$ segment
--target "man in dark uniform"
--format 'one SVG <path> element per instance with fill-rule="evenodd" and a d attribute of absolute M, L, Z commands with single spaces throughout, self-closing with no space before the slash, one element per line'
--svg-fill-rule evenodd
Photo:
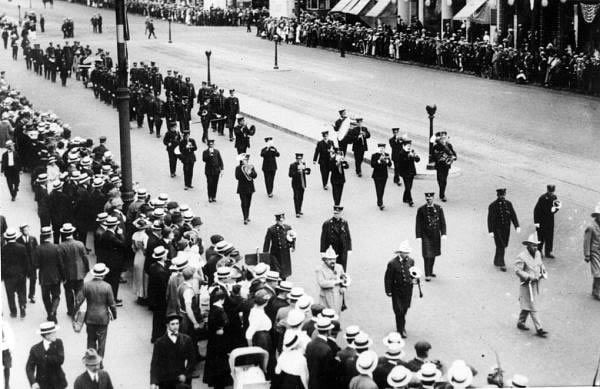
<path fill-rule="evenodd" d="M 177 106 L 174 100 L 173 101 L 173 96 L 171 92 L 167 92 L 167 100 L 164 105 L 164 116 L 166 121 L 167 129 L 169 129 L 175 126 L 177 121 Z"/>
<path fill-rule="evenodd" d="M 320 251 L 322 255 L 330 245 L 338 255 L 336 263 L 340 263 L 346 272 L 347 258 L 352 252 L 352 242 L 348 224 L 342 217 L 343 206 L 334 206 L 333 208 L 334 212 L 333 217 L 327 220 L 323 223 L 320 241 Z"/>
<path fill-rule="evenodd" d="M 496 189 L 497 195 L 497 199 L 488 206 L 488 217 L 487 221 L 489 234 L 493 237 L 496 248 L 494 259 L 494 265 L 504 271 L 506 271 L 505 260 L 504 262 L 505 249 L 508 245 L 510 234 L 511 221 L 517 232 L 520 232 L 519 223 L 515 212 L 512 203 L 505 198 L 506 192 L 505 188 Z"/>
<path fill-rule="evenodd" d="M 437 180 L 440 191 L 440 200 L 444 202 L 447 201 L 446 198 L 445 193 L 449 171 L 453 162 L 457 159 L 457 155 L 452 146 L 448 141 L 447 131 L 436 132 L 436 139 L 435 144 L 433 147 L 433 154 L 437 176 Z"/>
<path fill-rule="evenodd" d="M 207 190 L 209 202 L 215 202 L 219 178 L 222 174 L 224 167 L 223 161 L 219 151 L 214 148 L 215 141 L 212 138 L 207 141 L 208 148 L 203 151 L 202 158 L 205 165 L 205 174 L 207 178 Z"/>
<path fill-rule="evenodd" d="M 396 161 L 395 163 L 395 174 L 399 174 L 404 182 L 405 188 L 403 195 L 403 202 L 408 203 L 411 208 L 414 204 L 411 191 L 414 179 L 416 175 L 416 168 L 415 163 L 420 162 L 420 157 L 416 154 L 412 148 L 412 140 L 403 137 L 402 146 Z"/>
<path fill-rule="evenodd" d="M 390 156 L 385 151 L 385 143 L 378 144 L 379 150 L 371 156 L 371 165 L 373 169 L 372 175 L 375 185 L 377 200 L 377 206 L 382 210 L 385 208 L 383 204 L 383 198 L 388 176 L 388 169 L 392 163 Z"/>
<path fill-rule="evenodd" d="M 214 118 L 214 114 L 211 112 L 210 101 L 208 99 L 201 102 L 198 113 L 200 117 L 201 122 L 203 131 L 202 136 L 202 142 L 206 144 L 208 137 L 208 132 L 211 122 Z"/>
<path fill-rule="evenodd" d="M 424 258 L 424 266 L 426 281 L 430 281 L 432 277 L 437 277 L 433 270 L 435 257 L 441 255 L 441 238 L 446 239 L 446 223 L 442 207 L 433 203 L 434 192 L 425 193 L 426 200 L 426 204 L 420 207 L 417 212 L 416 219 L 416 238 L 422 240 L 422 254 Z"/>
<path fill-rule="evenodd" d="M 313 157 L 313 164 L 316 164 L 318 162 L 320 170 L 323 188 L 325 190 L 327 190 L 327 186 L 329 179 L 330 169 L 329 167 L 331 158 L 331 154 L 330 150 L 334 147 L 334 142 L 328 139 L 329 131 L 322 131 L 321 133 L 324 138 L 317 143 Z"/>
<path fill-rule="evenodd" d="M 184 190 L 192 189 L 193 169 L 194 165 L 196 161 L 195 151 L 197 150 L 197 145 L 195 140 L 188 135 L 190 135 L 189 130 L 183 131 L 183 135 L 179 145 L 180 157 L 183 165 L 184 185 L 185 185 Z"/>
<path fill-rule="evenodd" d="M 163 85 L 165 90 L 165 94 L 168 95 L 172 92 L 173 88 L 174 77 L 172 75 L 172 71 L 173 70 L 169 69 L 167 71 L 167 75 L 164 77 L 163 81 Z"/>
<path fill-rule="evenodd" d="M 263 158 L 262 169 L 265 179 L 265 184 L 268 197 L 273 197 L 273 190 L 274 180 L 277 169 L 277 164 L 276 160 L 280 155 L 279 151 L 275 147 L 272 141 L 273 137 L 265 137 L 266 146 L 261 150 L 261 157 Z"/>
<path fill-rule="evenodd" d="M 215 120 L 219 136 L 220 135 L 224 135 L 224 130 L 226 118 L 226 108 L 225 103 L 226 99 L 224 95 L 224 89 L 219 89 L 219 93 L 215 97 L 211 99 L 211 109 L 213 113 L 217 115 L 217 120 Z M 230 136 L 230 141 L 233 142 L 234 138 Z"/>
<path fill-rule="evenodd" d="M 175 126 L 170 126 L 165 134 L 163 139 L 163 143 L 166 147 L 168 155 L 169 161 L 169 165 L 171 177 L 176 177 L 176 171 L 177 161 L 178 157 L 176 153 L 176 150 L 179 146 L 181 139 L 180 133 L 177 131 Z"/>
<path fill-rule="evenodd" d="M 539 197 L 534 209 L 534 222 L 537 229 L 538 240 L 540 241 L 538 247 L 541 253 L 542 251 L 545 257 L 550 258 L 554 258 L 552 253 L 553 249 L 554 227 L 554 215 L 560 208 L 560 202 L 555 194 L 555 185 L 547 185 L 547 192 Z"/>
<path fill-rule="evenodd" d="M 339 205 L 341 201 L 344 186 L 345 182 L 345 174 L 344 170 L 349 168 L 349 165 L 344 156 L 342 150 L 337 150 L 332 153 L 330 160 L 329 167 L 331 174 L 332 194 L 334 202 L 334 205 Z"/>
<path fill-rule="evenodd" d="M 245 124 L 245 119 L 241 116 L 239 114 L 237 119 L 238 123 L 234 128 L 235 140 L 235 147 L 237 151 L 238 155 L 241 154 L 246 153 L 247 149 L 250 148 L 250 136 L 253 136 L 255 131 L 253 126 L 249 127 Z"/>
<path fill-rule="evenodd" d="M 190 128 L 189 126 L 191 118 L 190 113 L 188 109 L 188 101 L 186 96 L 184 94 L 183 98 L 175 103 L 175 108 L 177 120 L 179 123 L 181 133 L 189 132 Z"/>
<path fill-rule="evenodd" d="M 234 129 L 236 117 L 240 111 L 239 99 L 235 95 L 235 89 L 229 90 L 230 96 L 225 99 L 225 110 L 227 121 L 227 128 L 228 126 L 230 140 L 234 137 Z"/>
<path fill-rule="evenodd" d="M 289 166 L 289 176 L 292 180 L 291 182 L 293 191 L 294 207 L 295 207 L 296 217 L 303 216 L 302 209 L 304 194 L 307 184 L 306 176 L 310 174 L 311 170 L 303 161 L 303 153 L 296 153 L 296 161 Z"/>
<path fill-rule="evenodd" d="M 280 213 L 275 215 L 276 223 L 267 229 L 262 252 L 268 253 L 277 259 L 280 278 L 283 280 L 292 275 L 291 258 L 290 251 L 294 251 L 296 239 L 290 232 L 292 230 L 291 226 L 284 223 L 285 219 L 285 213 Z"/>
<path fill-rule="evenodd" d="M 362 170 L 361 166 L 364 159 L 364 155 L 368 148 L 367 139 L 371 137 L 370 133 L 366 127 L 362 126 L 363 118 L 356 118 L 357 125 L 351 130 L 350 139 L 353 139 L 352 149 L 354 156 L 356 168 L 356 174 L 360 177 L 362 177 Z"/>
<path fill-rule="evenodd" d="M 155 92 L 155 96 L 154 96 L 150 110 L 151 114 L 152 114 L 152 118 L 156 132 L 156 137 L 160 139 L 164 113 L 164 103 L 159 96 L 161 94 Z"/>
<path fill-rule="evenodd" d="M 249 223 L 249 213 L 251 204 L 252 196 L 255 191 L 254 180 L 257 176 L 257 174 L 253 166 L 249 164 L 249 154 L 241 154 L 237 157 L 241 164 L 235 168 L 235 177 L 238 182 L 237 188 L 237 192 L 240 198 L 242 211 L 245 225 Z"/>
<path fill-rule="evenodd" d="M 98 160 L 102 158 L 102 157 L 106 151 L 109 151 L 107 147 L 106 146 L 107 137 L 105 136 L 100 136 L 99 139 L 99 145 L 94 147 L 92 150 L 92 153 L 94 157 L 94 159 Z"/>
<path fill-rule="evenodd" d="M 151 83 L 154 90 L 156 96 L 160 96 L 161 94 L 163 83 L 163 77 L 161 73 L 159 71 L 158 67 L 154 66 L 152 70 L 151 75 Z"/>
<path fill-rule="evenodd" d="M 388 263 L 384 278 L 385 288 L 385 292 L 387 296 L 392 298 L 392 303 L 396 321 L 396 330 L 403 338 L 407 337 L 405 327 L 406 319 L 406 315 L 411 303 L 413 288 L 413 279 L 411 275 L 411 269 L 415 264 L 413 259 L 409 257 L 411 250 L 408 241 L 403 241 L 395 252 L 397 255 Z"/>
<path fill-rule="evenodd" d="M 188 114 L 191 118 L 191 111 L 193 108 L 194 101 L 196 98 L 195 86 L 190 82 L 190 77 L 186 77 L 185 82 L 182 86 L 182 93 L 185 98 L 186 98 L 187 102 L 187 108 Z"/>

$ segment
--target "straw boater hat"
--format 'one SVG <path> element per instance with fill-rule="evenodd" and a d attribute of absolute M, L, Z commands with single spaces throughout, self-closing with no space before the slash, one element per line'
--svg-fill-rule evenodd
<path fill-rule="evenodd" d="M 172 264 L 170 268 L 172 270 L 180 271 L 184 269 L 184 268 L 188 266 L 188 259 L 186 258 L 175 257 L 172 261 Z"/>
<path fill-rule="evenodd" d="M 75 228 L 71 223 L 64 223 L 60 229 L 60 232 L 64 234 L 70 234 L 74 233 L 76 229 Z"/>
<path fill-rule="evenodd" d="M 222 240 L 215 244 L 215 249 L 217 253 L 221 253 L 226 251 L 232 248 L 233 247 L 231 244 L 224 240 Z"/>
<path fill-rule="evenodd" d="M 315 324 L 315 328 L 316 330 L 321 332 L 329 330 L 330 330 L 335 327 L 334 326 L 331 320 L 327 318 L 323 317 L 319 317 L 316 322 Z"/>
<path fill-rule="evenodd" d="M 256 278 L 267 277 L 267 273 L 268 273 L 270 269 L 269 265 L 266 264 L 261 262 L 256 265 L 253 270 L 253 273 Z"/>
<path fill-rule="evenodd" d="M 117 217 L 113 216 L 108 216 L 105 222 L 106 226 L 110 227 L 115 226 L 119 224 L 119 221 Z"/>
<path fill-rule="evenodd" d="M 377 366 L 378 360 L 377 354 L 373 351 L 365 351 L 359 355 L 356 361 L 356 368 L 359 374 L 367 375 L 371 375 Z"/>
<path fill-rule="evenodd" d="M 283 349 L 286 350 L 290 350 L 294 348 L 299 345 L 300 340 L 297 332 L 291 331 L 286 331 L 284 335 L 283 342 Z"/>
<path fill-rule="evenodd" d="M 324 308 L 318 316 L 320 317 L 324 317 L 329 319 L 332 321 L 339 320 L 339 317 L 333 309 L 329 308 Z"/>
<path fill-rule="evenodd" d="M 353 341 L 360 332 L 360 328 L 359 327 L 355 325 L 351 325 L 351 326 L 346 327 L 345 331 L 344 336 L 347 342 L 352 341 Z"/>
<path fill-rule="evenodd" d="M 150 225 L 150 221 L 149 223 L 148 219 L 140 217 L 133 221 L 133 225 L 136 229 L 140 230 L 145 229 Z"/>
<path fill-rule="evenodd" d="M 405 354 L 405 353 L 400 345 L 400 344 L 393 343 L 388 346 L 386 351 L 384 355 L 387 359 L 392 360 L 400 360 L 404 358 Z"/>
<path fill-rule="evenodd" d="M 401 242 L 399 247 L 393 252 L 398 253 L 410 253 L 412 250 L 408 241 L 406 240 Z"/>
<path fill-rule="evenodd" d="M 387 384 L 392 388 L 399 388 L 407 386 L 411 381 L 413 373 L 405 367 L 398 365 L 393 368 L 388 375 L 387 380 Z"/>
<path fill-rule="evenodd" d="M 91 366 L 100 364 L 103 358 L 99 355 L 95 349 L 91 348 L 90 348 L 88 349 L 87 349 L 82 359 L 82 362 L 87 366 Z"/>
<path fill-rule="evenodd" d="M 291 282 L 287 281 L 281 281 L 276 287 L 277 290 L 283 292 L 288 293 L 292 291 L 293 285 Z"/>
<path fill-rule="evenodd" d="M 110 269 L 103 263 L 96 263 L 92 269 L 92 274 L 94 278 L 99 278 L 103 277 L 109 273 Z"/>
<path fill-rule="evenodd" d="M 294 302 L 304 295 L 304 289 L 301 287 L 293 287 L 289 293 L 288 294 L 288 299 Z"/>
<path fill-rule="evenodd" d="M 434 385 L 432 384 L 437 381 L 442 377 L 442 373 L 433 362 L 426 362 L 421 366 L 420 370 L 416 373 L 415 377 L 421 381 L 421 383 L 425 384 Z"/>
<path fill-rule="evenodd" d="M 55 323 L 51 321 L 46 321 L 48 322 L 40 323 L 39 328 L 36 332 L 40 335 L 44 335 L 49 334 L 55 332 L 61 328 Z"/>
<path fill-rule="evenodd" d="M 390 332 L 387 336 L 383 338 L 383 343 L 386 347 L 390 347 L 393 345 L 397 345 L 401 348 L 405 347 L 405 342 L 402 338 L 400 333 L 396 332 Z"/>
<path fill-rule="evenodd" d="M 310 310 L 311 306 L 314 302 L 313 298 L 305 294 L 304 294 L 297 300 L 296 304 L 296 308 L 297 308 L 305 312 L 307 312 Z"/>
<path fill-rule="evenodd" d="M 15 240 L 17 237 L 17 230 L 14 228 L 9 228 L 5 231 L 4 235 L 4 238 L 9 241 Z"/>
<path fill-rule="evenodd" d="M 460 360 L 455 360 L 452 364 L 448 371 L 447 375 L 448 381 L 454 388 L 454 389 L 463 388 L 470 386 L 473 380 L 473 374 L 471 370 L 464 361 Z"/>
<path fill-rule="evenodd" d="M 531 234 L 527 239 L 522 242 L 523 245 L 528 245 L 530 244 L 537 245 L 540 243 L 537 239 L 535 234 Z"/>
<path fill-rule="evenodd" d="M 291 327 L 295 327 L 298 326 L 304 322 L 305 318 L 306 317 L 304 312 L 298 309 L 291 309 L 288 313 L 286 320 L 287 324 Z"/>
<path fill-rule="evenodd" d="M 152 258 L 156 259 L 160 259 L 165 257 L 168 253 L 165 247 L 163 246 L 159 246 L 155 247 L 152 254 Z"/>
<path fill-rule="evenodd" d="M 369 336 L 364 332 L 361 331 L 359 334 L 357 334 L 352 345 L 350 347 L 354 348 L 355 349 L 365 349 L 369 348 L 372 344 L 373 343 Z"/>
<path fill-rule="evenodd" d="M 528 378 L 524 376 L 519 374 L 515 374 L 512 378 L 511 383 L 513 388 L 524 388 L 528 387 L 529 382 Z"/>
<path fill-rule="evenodd" d="M 591 215 L 593 217 L 597 217 L 595 216 L 600 215 L 600 203 L 595 206 L 594 211 Z"/>
<path fill-rule="evenodd" d="M 230 277 L 231 273 L 231 268 L 227 266 L 221 266 L 219 267 L 218 267 L 215 273 L 217 279 L 221 279 Z"/>

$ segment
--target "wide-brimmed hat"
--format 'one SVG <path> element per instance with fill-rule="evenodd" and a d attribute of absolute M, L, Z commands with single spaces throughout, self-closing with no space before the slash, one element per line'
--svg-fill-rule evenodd
<path fill-rule="evenodd" d="M 398 344 L 391 344 L 386 350 L 384 355 L 387 359 L 394 360 L 400 360 L 404 358 L 405 354 L 405 353 L 402 349 L 402 347 Z"/>
<path fill-rule="evenodd" d="M 5 231 L 4 236 L 4 238 L 8 240 L 13 240 L 17 238 L 17 234 L 18 234 L 17 230 L 14 228 L 9 228 Z"/>
<path fill-rule="evenodd" d="M 70 223 L 64 223 L 60 229 L 60 232 L 64 234 L 71 234 L 75 232 L 76 228 Z"/>
<path fill-rule="evenodd" d="M 63 186 L 65 184 L 61 181 L 59 180 L 57 180 L 53 182 L 53 189 L 61 189 Z"/>
<path fill-rule="evenodd" d="M 287 324 L 292 327 L 295 327 L 303 323 L 306 317 L 305 313 L 301 310 L 297 309 L 291 309 L 288 313 L 286 320 Z"/>
<path fill-rule="evenodd" d="M 339 320 L 339 316 L 333 309 L 329 308 L 325 308 L 319 313 L 318 317 L 324 317 L 329 319 L 332 321 Z"/>
<path fill-rule="evenodd" d="M 299 345 L 300 339 L 298 333 L 293 331 L 286 331 L 283 338 L 283 349 L 285 350 L 289 350 L 294 348 Z"/>
<path fill-rule="evenodd" d="M 530 234 L 528 238 L 522 242 L 523 245 L 527 245 L 532 244 L 537 245 L 540 243 L 536 237 L 536 234 Z"/>
<path fill-rule="evenodd" d="M 346 341 L 353 341 L 360 332 L 360 328 L 358 326 L 354 325 L 349 325 L 351 326 L 346 327 L 344 335 Z"/>
<path fill-rule="evenodd" d="M 172 260 L 172 264 L 170 268 L 172 270 L 180 271 L 187 267 L 189 262 L 187 258 L 176 257 Z"/>
<path fill-rule="evenodd" d="M 433 362 L 427 362 L 422 365 L 420 369 L 414 376 L 423 383 L 433 383 L 437 381 L 442 377 L 442 373 Z"/>
<path fill-rule="evenodd" d="M 400 348 L 403 348 L 405 346 L 405 342 L 402 338 L 400 333 L 396 332 L 390 332 L 388 335 L 383 338 L 383 343 L 386 347 L 390 347 L 393 345 L 399 345 Z"/>
<path fill-rule="evenodd" d="M 387 377 L 387 384 L 392 388 L 399 388 L 407 386 L 411 381 L 413 373 L 408 369 L 404 366 L 399 366 L 394 367 L 390 372 Z"/>
<path fill-rule="evenodd" d="M 58 325 L 52 321 L 46 321 L 48 322 L 44 322 L 39 325 L 39 329 L 36 332 L 40 335 L 44 335 L 55 332 L 61 328 Z"/>
<path fill-rule="evenodd" d="M 326 331 L 330 330 L 335 327 L 334 326 L 331 319 L 324 317 L 318 317 L 315 324 L 315 329 L 318 331 Z"/>
<path fill-rule="evenodd" d="M 455 360 L 452 364 L 448 371 L 447 375 L 448 381 L 455 389 L 461 388 L 465 388 L 471 385 L 473 378 L 473 374 L 472 370 L 468 367 L 464 361 L 460 360 Z"/>
<path fill-rule="evenodd" d="M 107 217 L 109 216 L 108 213 L 104 212 L 97 214 L 96 222 L 100 223 L 104 223 Z"/>
<path fill-rule="evenodd" d="M 287 298 L 292 301 L 296 301 L 305 294 L 304 289 L 301 287 L 293 287 L 289 293 L 288 294 Z"/>
<path fill-rule="evenodd" d="M 322 254 L 322 259 L 334 259 L 338 257 L 338 256 L 332 247 L 333 246 L 329 246 L 326 251 Z"/>
<path fill-rule="evenodd" d="M 221 240 L 215 244 L 215 250 L 217 253 L 221 253 L 226 251 L 232 248 L 233 246 L 228 242 L 224 240 Z"/>
<path fill-rule="evenodd" d="M 593 212 L 592 212 L 591 216 L 594 217 L 597 215 L 600 215 L 600 203 L 596 205 Z"/>
<path fill-rule="evenodd" d="M 42 226 L 40 230 L 40 236 L 43 237 L 48 237 L 52 235 L 53 233 L 52 227 L 50 226 Z"/>
<path fill-rule="evenodd" d="M 355 349 L 365 349 L 369 348 L 372 344 L 373 343 L 371 338 L 369 337 L 367 333 L 361 331 L 359 334 L 357 334 L 352 345 L 350 347 L 354 348 Z"/>
<path fill-rule="evenodd" d="M 377 354 L 373 351 L 365 351 L 359 355 L 356 361 L 356 368 L 359 374 L 365 374 L 369 375 L 373 373 L 378 363 L 378 359 Z"/>
<path fill-rule="evenodd" d="M 292 283 L 288 281 L 281 281 L 276 287 L 277 290 L 283 292 L 287 293 L 291 292 L 291 291 L 293 287 L 293 283 Z"/>
<path fill-rule="evenodd" d="M 231 276 L 231 268 L 227 266 L 221 266 L 216 269 L 215 276 L 218 279 L 227 278 Z"/>
<path fill-rule="evenodd" d="M 269 270 L 266 275 L 267 282 L 268 281 L 270 281 L 277 282 L 281 280 L 279 272 L 271 270 Z"/>
<path fill-rule="evenodd" d="M 87 366 L 97 365 L 100 364 L 103 358 L 98 353 L 95 349 L 91 348 L 90 348 L 86 350 L 84 355 L 82 359 L 82 362 Z"/>
<path fill-rule="evenodd" d="M 115 226 L 119 224 L 119 220 L 117 217 L 109 215 L 106 219 L 105 223 L 107 227 Z"/>
<path fill-rule="evenodd" d="M 92 275 L 95 277 L 103 277 L 109 273 L 110 269 L 103 263 L 96 263 L 92 269 Z"/>
<path fill-rule="evenodd" d="M 512 387 L 517 388 L 524 388 L 528 387 L 529 379 L 523 375 L 519 374 L 514 374 L 511 380 Z"/>
<path fill-rule="evenodd" d="M 45 173 L 41 173 L 43 174 L 39 174 L 36 179 L 36 182 L 46 182 L 48 179 L 48 175 Z"/>
<path fill-rule="evenodd" d="M 270 266 L 265 263 L 262 262 L 257 264 L 254 268 L 252 272 L 256 278 L 265 277 L 266 277 L 270 269 Z"/>
<path fill-rule="evenodd" d="M 135 228 L 139 230 L 146 229 L 150 224 L 149 220 L 145 218 L 140 217 L 133 221 L 133 223 L 132 223 Z"/>
<path fill-rule="evenodd" d="M 404 241 L 402 241 L 399 246 L 394 252 L 397 253 L 410 253 L 412 250 L 408 241 L 406 240 Z"/>
<path fill-rule="evenodd" d="M 297 300 L 296 304 L 296 308 L 297 308 L 305 312 L 307 312 L 310 310 L 311 306 L 314 302 L 314 300 L 311 296 L 304 294 Z"/>
<path fill-rule="evenodd" d="M 158 246 L 153 249 L 152 258 L 157 259 L 164 258 L 168 253 L 167 249 L 163 246 Z"/>

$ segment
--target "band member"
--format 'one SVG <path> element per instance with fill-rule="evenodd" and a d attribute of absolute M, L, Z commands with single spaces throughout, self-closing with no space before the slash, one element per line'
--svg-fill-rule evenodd
<path fill-rule="evenodd" d="M 226 119 L 226 109 L 225 104 L 226 98 L 223 93 L 224 93 L 224 89 L 219 89 L 219 93 L 211 99 L 211 110 L 215 115 L 216 118 L 213 121 L 215 124 L 219 135 L 223 136 Z M 230 140 L 232 143 L 234 139 L 230 136 Z M 236 118 L 239 116 L 237 114 Z"/>
<path fill-rule="evenodd" d="M 385 290 L 386 295 L 392 298 L 392 303 L 396 321 L 396 331 L 401 334 L 402 338 L 407 338 L 405 327 L 406 319 L 406 315 L 411 303 L 414 281 L 411 275 L 411 269 L 415 264 L 413 259 L 409 257 L 411 250 L 408 241 L 403 241 L 395 252 L 396 256 L 388 263 L 384 278 Z"/>
<path fill-rule="evenodd" d="M 402 137 L 402 145 L 401 149 L 398 153 L 397 161 L 395 163 L 395 174 L 399 174 L 402 178 L 404 182 L 405 188 L 403 196 L 403 202 L 408 204 L 412 207 L 414 203 L 411 192 L 414 178 L 416 175 L 416 168 L 415 163 L 420 162 L 420 157 L 416 154 L 412 148 L 412 140 Z"/>
<path fill-rule="evenodd" d="M 319 303 L 326 308 L 333 309 L 338 316 L 341 313 L 345 291 L 347 286 L 348 278 L 342 266 L 336 262 L 337 255 L 333 248 L 329 247 L 322 255 L 322 263 L 316 268 L 317 279 L 317 283 L 320 289 L 319 296 Z"/>
<path fill-rule="evenodd" d="M 320 170 L 323 188 L 324 190 L 328 189 L 327 185 L 329 180 L 330 169 L 329 167 L 331 158 L 331 154 L 330 150 L 334 147 L 334 142 L 329 139 L 329 131 L 323 131 L 321 132 L 323 139 L 318 142 L 316 146 L 313 158 L 313 164 L 316 164 L 318 162 Z"/>
<path fill-rule="evenodd" d="M 302 208 L 304 193 L 307 184 L 306 177 L 308 175 L 311 173 L 311 168 L 306 167 L 306 163 L 303 162 L 303 153 L 296 153 L 296 162 L 290 164 L 289 171 L 289 176 L 293 180 L 291 181 L 292 185 L 294 204 L 295 209 L 296 217 L 303 215 Z"/>
<path fill-rule="evenodd" d="M 541 196 L 539 198 L 534 209 L 534 222 L 537 229 L 538 240 L 540 241 L 538 249 L 542 251 L 547 258 L 554 258 L 552 253 L 553 249 L 554 227 L 554 214 L 559 211 L 561 207 L 561 203 L 555 194 L 555 185 L 547 185 L 547 192 Z"/>
<path fill-rule="evenodd" d="M 447 131 L 436 132 L 436 139 L 433 148 L 433 155 L 435 163 L 435 167 L 437 172 L 437 179 L 440 191 L 440 200 L 444 202 L 447 201 L 445 193 L 447 184 L 447 179 L 452 163 L 457 159 L 457 155 L 452 146 L 448 141 Z"/>
<path fill-rule="evenodd" d="M 394 164 L 394 183 L 400 186 L 401 185 L 400 180 L 399 162 L 400 158 L 400 151 L 403 145 L 403 138 L 399 134 L 399 128 L 392 128 L 393 137 L 389 138 L 389 142 L 391 149 L 391 157 Z"/>
<path fill-rule="evenodd" d="M 417 212 L 416 219 L 416 238 L 421 240 L 422 246 L 422 253 L 424 260 L 424 266 L 426 281 L 430 281 L 432 277 L 437 277 L 433 270 L 435 257 L 441 255 L 441 238 L 446 239 L 446 223 L 442 207 L 433 203 L 434 192 L 425 193 L 426 200 L 426 204 L 420 207 Z"/>
<path fill-rule="evenodd" d="M 520 232 L 519 223 L 515 212 L 512 203 L 506 199 L 506 188 L 501 188 L 496 190 L 497 194 L 497 199 L 489 205 L 488 212 L 488 232 L 494 239 L 496 249 L 494 259 L 494 265 L 503 271 L 507 271 L 504 259 L 505 249 L 508 245 L 510 234 L 510 225 L 513 224 L 517 232 Z"/>
<path fill-rule="evenodd" d="M 343 109 L 338 111 L 340 117 L 336 121 L 333 126 L 334 130 L 337 134 L 337 144 L 343 155 L 345 156 L 348 144 L 347 136 L 350 128 L 350 119 L 347 114 L 345 109 Z"/>
<path fill-rule="evenodd" d="M 584 238 L 584 261 L 590 263 L 593 280 L 592 296 L 597 300 L 600 300 L 600 204 L 595 207 L 594 211 L 591 215 L 594 220 L 594 223 L 586 228 Z"/>
<path fill-rule="evenodd" d="M 334 210 L 333 217 L 323 222 L 320 243 L 320 251 L 322 254 L 331 246 L 337 255 L 336 263 L 341 264 L 345 272 L 347 268 L 347 261 L 348 257 L 352 252 L 352 242 L 348 224 L 342 217 L 343 206 L 334 206 L 333 209 Z"/>
<path fill-rule="evenodd" d="M 261 156 L 263 159 L 262 170 L 264 174 L 265 180 L 265 184 L 268 197 L 273 197 L 273 188 L 274 180 L 277 168 L 276 158 L 280 156 L 280 154 L 273 144 L 272 137 L 265 137 L 266 146 L 261 150 Z"/>
<path fill-rule="evenodd" d="M 177 131 L 175 126 L 168 126 L 168 130 L 165 134 L 163 139 L 163 143 L 165 146 L 168 154 L 169 162 L 169 166 L 171 177 L 176 177 L 176 169 L 178 157 L 176 150 L 178 151 L 178 148 L 181 141 L 181 134 Z"/>
<path fill-rule="evenodd" d="M 253 125 L 249 127 L 245 124 L 244 118 L 238 115 L 238 124 L 234 127 L 235 141 L 235 147 L 239 155 L 240 154 L 246 153 L 247 149 L 250 148 L 250 137 L 254 135 L 256 130 Z"/>
<path fill-rule="evenodd" d="M 189 130 L 183 132 L 183 136 L 179 144 L 180 157 L 183 165 L 184 185 L 185 185 L 184 190 L 192 189 L 193 170 L 196 159 L 195 152 L 197 149 L 196 141 L 192 138 L 190 138 Z"/>
<path fill-rule="evenodd" d="M 205 174 L 207 178 L 207 191 L 209 203 L 216 201 L 216 196 L 219 179 L 224 169 L 224 165 L 219 151 L 214 148 L 215 139 L 209 139 L 207 142 L 208 148 L 203 151 L 202 158 L 205 164 Z"/>
<path fill-rule="evenodd" d="M 190 124 L 191 116 L 189 111 L 189 107 L 188 100 L 187 96 L 183 96 L 181 101 L 178 101 L 175 103 L 177 119 L 179 123 L 180 129 L 182 133 L 186 131 L 189 132 L 190 130 Z"/>
<path fill-rule="evenodd" d="M 240 198 L 242 211 L 245 225 L 250 222 L 249 215 L 252 197 L 252 195 L 255 191 L 254 183 L 253 180 L 258 176 L 253 165 L 249 164 L 249 154 L 241 154 L 237 157 L 241 164 L 235 168 L 235 177 L 238 181 L 237 192 Z"/>
<path fill-rule="evenodd" d="M 264 241 L 263 250 L 264 253 L 269 253 L 278 260 L 279 275 L 282 281 L 283 280 L 292 275 L 291 258 L 290 251 L 295 251 L 296 235 L 289 224 L 285 224 L 285 213 L 280 213 L 275 215 L 276 223 L 267 229 Z"/>
<path fill-rule="evenodd" d="M 229 135 L 230 139 L 233 138 L 234 133 L 234 129 L 236 117 L 240 111 L 239 99 L 235 95 L 235 89 L 229 89 L 230 96 L 225 99 L 225 111 L 227 119 L 227 127 L 229 131 Z"/>
<path fill-rule="evenodd" d="M 199 108 L 198 115 L 201 121 L 203 131 L 202 138 L 202 142 L 206 144 L 208 137 L 208 132 L 211 121 L 214 119 L 214 115 L 211 110 L 210 104 L 210 100 L 204 100 Z"/>
<path fill-rule="evenodd" d="M 349 168 L 349 164 L 345 159 L 344 154 L 341 149 L 336 151 L 332 151 L 331 156 L 329 167 L 331 174 L 332 194 L 334 202 L 334 205 L 339 205 L 341 202 L 342 195 L 345 182 L 345 174 L 344 170 Z"/>
<path fill-rule="evenodd" d="M 385 152 L 385 143 L 378 144 L 379 150 L 371 156 L 371 165 L 373 169 L 372 175 L 375 185 L 377 200 L 377 206 L 382 210 L 385 208 L 383 204 L 383 198 L 386 184 L 388 177 L 388 167 L 392 165 L 390 155 Z"/>
<path fill-rule="evenodd" d="M 548 332 L 543 329 L 542 325 L 537 316 L 539 296 L 542 289 L 539 284 L 542 278 L 547 278 L 546 270 L 541 258 L 541 254 L 537 247 L 540 242 L 536 239 L 534 234 L 530 234 L 529 238 L 521 243 L 526 246 L 526 250 L 522 251 L 517 257 L 514 267 L 515 271 L 521 282 L 519 293 L 520 311 L 517 328 L 524 331 L 529 329 L 525 324 L 528 316 L 531 316 L 536 331 L 536 335 L 540 337 L 546 337 Z"/>
<path fill-rule="evenodd" d="M 356 125 L 351 131 L 350 138 L 353 139 L 352 150 L 354 155 L 356 172 L 359 177 L 362 177 L 362 163 L 364 159 L 364 155 L 368 148 L 367 140 L 371 135 L 367 128 L 362 125 L 363 118 L 355 118 Z"/>

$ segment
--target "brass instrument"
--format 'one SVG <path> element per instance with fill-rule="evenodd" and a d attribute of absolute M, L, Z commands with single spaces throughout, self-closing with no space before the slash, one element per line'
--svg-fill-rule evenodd
<path fill-rule="evenodd" d="M 553 206 L 551 208 L 551 212 L 556 212 L 561 209 L 562 205 L 561 201 L 557 199 L 556 198 L 553 202 Z"/>
<path fill-rule="evenodd" d="M 251 176 L 251 174 L 255 169 L 253 165 L 249 164 L 245 164 L 241 166 L 241 170 L 245 177 L 248 181 L 252 181 L 253 179 Z"/>
<path fill-rule="evenodd" d="M 350 276 L 348 274 L 344 273 L 340 275 L 341 282 L 342 280 L 341 286 L 346 288 L 350 286 L 352 282 L 352 280 Z"/>
<path fill-rule="evenodd" d="M 382 164 L 387 164 L 391 162 L 391 158 L 389 153 L 382 153 L 379 158 L 379 163 Z"/>
<path fill-rule="evenodd" d="M 421 283 L 420 281 L 422 277 L 422 273 L 421 272 L 417 267 L 413 266 L 409 268 L 410 275 L 416 281 L 419 291 L 419 297 L 422 299 L 423 295 L 421 287 Z"/>
<path fill-rule="evenodd" d="M 248 137 L 251 136 L 255 135 L 256 131 L 256 127 L 253 125 L 249 126 L 251 127 L 244 126 L 244 127 L 242 130 L 243 134 Z"/>
<path fill-rule="evenodd" d="M 311 172 L 311 168 L 307 167 L 305 162 L 301 162 L 299 163 L 297 168 L 299 173 L 304 173 L 308 176 Z"/>
<path fill-rule="evenodd" d="M 286 239 L 288 242 L 292 242 L 297 239 L 297 235 L 295 231 L 290 229 L 291 230 L 288 230 L 286 235 Z"/>

